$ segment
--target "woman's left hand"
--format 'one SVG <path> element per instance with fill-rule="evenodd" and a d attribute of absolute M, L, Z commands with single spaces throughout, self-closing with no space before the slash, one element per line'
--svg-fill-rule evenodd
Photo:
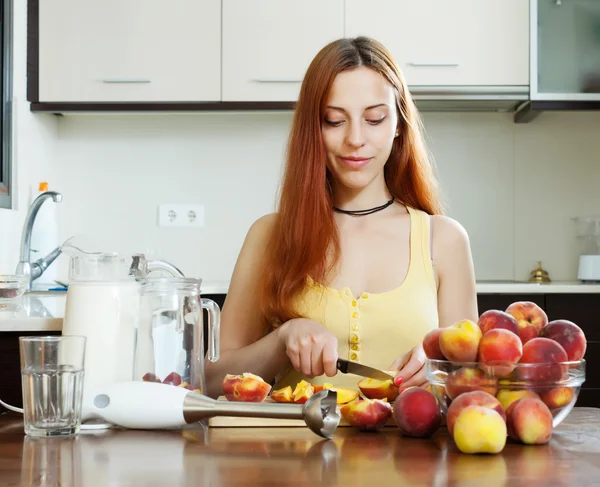
<path fill-rule="evenodd" d="M 402 389 L 413 386 L 424 386 L 427 382 L 425 364 L 426 356 L 424 351 L 422 345 L 418 345 L 402 356 L 395 360 L 389 370 L 397 370 L 395 377 L 394 384 Z"/>

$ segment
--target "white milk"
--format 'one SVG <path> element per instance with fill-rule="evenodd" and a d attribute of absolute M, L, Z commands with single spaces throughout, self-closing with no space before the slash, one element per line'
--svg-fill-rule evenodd
<path fill-rule="evenodd" d="M 68 288 L 62 334 L 87 336 L 83 390 L 83 413 L 82 420 L 85 420 L 86 403 L 93 399 L 93 395 L 104 386 L 121 381 L 129 381 L 133 379 L 136 332 L 139 318 L 140 298 L 140 284 L 133 280 L 109 282 L 93 281 L 71 282 Z"/>

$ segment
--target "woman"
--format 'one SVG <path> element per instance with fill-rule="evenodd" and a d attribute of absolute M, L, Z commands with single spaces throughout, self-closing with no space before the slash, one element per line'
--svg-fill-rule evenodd
<path fill-rule="evenodd" d="M 207 363 L 208 395 L 219 396 L 224 374 L 255 373 L 278 388 L 304 380 L 355 388 L 360 377 L 337 373 L 336 362 L 339 357 L 396 372 L 395 383 L 404 387 L 426 383 L 422 340 L 427 331 L 465 319 L 477 320 L 478 315 L 472 258 L 467 234 L 457 222 L 442 215 L 436 184 L 420 131 L 420 119 L 401 73 L 387 50 L 372 38 L 339 39 L 323 48 L 309 66 L 301 87 L 289 139 L 286 168 L 278 213 L 262 217 L 250 227 L 233 273 L 221 321 L 221 359 L 215 363 Z"/>

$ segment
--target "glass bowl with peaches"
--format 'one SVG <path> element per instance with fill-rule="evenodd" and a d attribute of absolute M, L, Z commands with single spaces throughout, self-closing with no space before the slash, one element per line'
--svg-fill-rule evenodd
<path fill-rule="evenodd" d="M 575 405 L 586 376 L 586 362 L 584 358 L 587 344 L 583 330 L 571 321 L 562 319 L 549 321 L 542 309 L 529 302 L 513 303 L 526 308 L 540 320 L 533 325 L 531 316 L 520 321 L 521 315 L 511 311 L 511 306 L 506 310 L 488 310 L 480 316 L 477 322 L 462 320 L 448 327 L 432 330 L 424 337 L 423 346 L 426 356 L 426 373 L 430 388 L 438 400 L 442 411 L 446 416 L 452 404 L 458 401 L 453 410 L 471 405 L 489 407 L 497 410 L 506 418 L 512 414 L 518 404 L 527 404 L 527 408 L 519 406 L 521 410 L 532 409 L 526 414 L 546 416 L 554 428 L 562 422 Z"/>

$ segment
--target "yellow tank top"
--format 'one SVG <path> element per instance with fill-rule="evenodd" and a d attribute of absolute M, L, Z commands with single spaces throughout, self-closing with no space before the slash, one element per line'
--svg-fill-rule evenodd
<path fill-rule="evenodd" d="M 320 323 L 337 337 L 339 357 L 387 370 L 396 359 L 420 343 L 427 332 L 438 327 L 437 292 L 430 250 L 430 219 L 428 213 L 408 207 L 410 218 L 410 262 L 404 282 L 398 287 L 390 291 L 376 294 L 366 292 L 355 298 L 348 287 L 338 290 L 319 284 L 308 278 L 306 289 L 296 302 L 296 308 L 301 316 Z M 360 377 L 339 372 L 335 377 L 322 376 L 309 379 L 291 367 L 277 378 L 274 390 L 289 385 L 293 387 L 303 379 L 315 384 L 331 383 L 335 386 L 356 389 Z"/>

